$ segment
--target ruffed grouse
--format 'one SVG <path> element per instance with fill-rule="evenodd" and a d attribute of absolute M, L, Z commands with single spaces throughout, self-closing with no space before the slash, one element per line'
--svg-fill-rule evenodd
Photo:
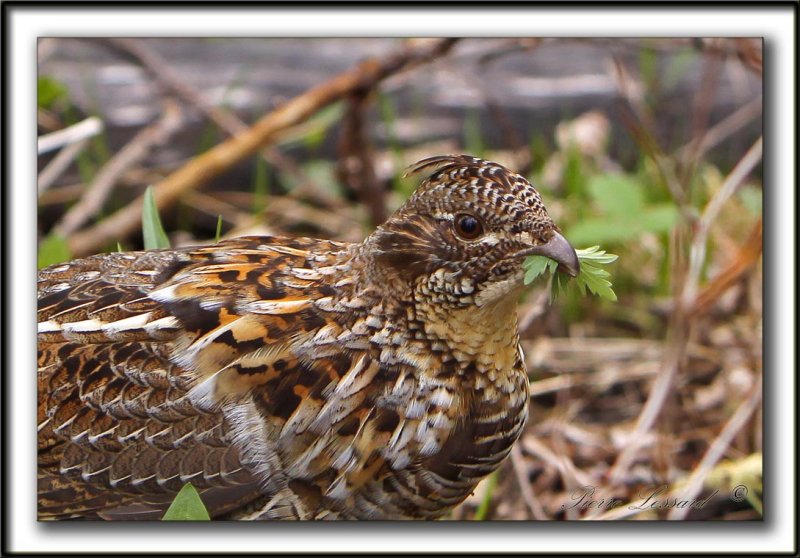
<path fill-rule="evenodd" d="M 575 252 L 550 219 L 537 191 L 522 177 L 497 164 L 465 155 L 426 158 L 411 170 L 433 172 L 402 207 L 359 245 L 307 238 L 245 237 L 200 247 L 99 255 L 45 268 L 38 275 L 38 408 L 39 518 L 158 519 L 185 482 L 195 485 L 213 517 L 230 519 L 339 518 L 379 519 L 438 518 L 466 498 L 481 479 L 497 468 L 521 432 L 527 414 L 528 378 L 518 341 L 516 307 L 523 284 L 523 256 L 540 253 L 559 262 L 561 269 L 575 276 L 579 265 Z"/>

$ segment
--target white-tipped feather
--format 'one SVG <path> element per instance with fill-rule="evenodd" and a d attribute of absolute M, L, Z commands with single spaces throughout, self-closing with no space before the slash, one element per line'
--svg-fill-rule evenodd
<path fill-rule="evenodd" d="M 59 323 L 52 321 L 46 321 L 44 322 L 39 322 L 37 330 L 39 334 L 59 332 L 62 331 L 62 327 Z"/>
<path fill-rule="evenodd" d="M 171 316 L 166 317 L 152 321 L 145 325 L 145 329 L 149 334 L 153 334 L 159 331 L 164 330 L 175 329 L 180 327 L 180 323 L 175 317 Z"/>
<path fill-rule="evenodd" d="M 142 329 L 149 321 L 151 315 L 152 315 L 151 311 L 146 313 L 133 316 L 120 320 L 103 324 L 101 328 L 103 333 L 111 337 L 117 334 L 129 331 Z"/>
<path fill-rule="evenodd" d="M 377 363 L 369 361 L 367 355 L 365 354 L 359 358 L 340 380 L 335 389 L 334 393 L 339 395 L 348 394 L 350 395 L 359 392 L 370 384 L 379 370 L 379 366 Z M 370 362 L 371 365 L 365 369 L 366 362 Z"/>
<path fill-rule="evenodd" d="M 158 302 L 166 303 L 175 301 L 179 299 L 176 293 L 179 285 L 170 285 L 152 291 L 149 295 L 150 298 Z"/>
<path fill-rule="evenodd" d="M 84 334 L 88 333 L 99 332 L 105 323 L 96 319 L 89 319 L 76 322 L 62 324 L 61 330 L 65 337 L 69 338 L 75 334 Z"/>
<path fill-rule="evenodd" d="M 268 314 L 273 315 L 295 313 L 311 305 L 311 301 L 307 299 L 300 300 L 280 301 L 256 301 L 247 303 L 243 305 L 243 310 L 255 313 Z"/>

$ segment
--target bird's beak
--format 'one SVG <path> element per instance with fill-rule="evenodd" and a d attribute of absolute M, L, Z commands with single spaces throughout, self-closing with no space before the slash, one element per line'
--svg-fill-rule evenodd
<path fill-rule="evenodd" d="M 575 250 L 565 237 L 558 232 L 554 231 L 553 235 L 549 241 L 543 244 L 527 248 L 516 254 L 518 256 L 541 255 L 556 261 L 559 265 L 558 270 L 568 274 L 572 277 L 576 277 L 580 271 L 580 264 Z"/>

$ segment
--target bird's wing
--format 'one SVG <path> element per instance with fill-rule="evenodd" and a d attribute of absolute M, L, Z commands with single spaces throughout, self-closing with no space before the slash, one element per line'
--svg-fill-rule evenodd
<path fill-rule="evenodd" d="M 213 517 L 235 510 L 238 518 L 320 517 L 331 509 L 364 517 L 404 516 L 427 506 L 434 517 L 444 494 L 452 490 L 454 503 L 465 495 L 462 485 L 444 487 L 418 467 L 420 460 L 440 452 L 457 420 L 460 402 L 453 387 L 432 377 L 420 386 L 418 370 L 434 368 L 432 352 L 409 353 L 402 333 L 364 313 L 351 310 L 363 303 L 336 295 L 350 278 L 336 274 L 347 245 L 326 242 L 253 237 L 197 249 L 97 256 L 42 270 L 39 281 L 39 518 L 95 517 L 156 519 L 187 480 L 197 487 Z M 398 500 L 385 499 L 383 480 Z"/>
<path fill-rule="evenodd" d="M 302 239 L 249 237 L 202 248 L 95 256 L 39 271 L 39 508 L 41 519 L 111 515 L 152 518 L 152 510 L 162 511 L 176 491 L 188 480 L 202 491 L 207 505 L 217 514 L 239 506 L 258 495 L 257 480 L 243 463 L 240 448 L 231 441 L 235 433 L 223 408 L 290 366 L 292 342 L 317 331 L 325 322 L 311 301 L 331 295 L 318 269 L 329 263 L 324 255 L 345 249 L 345 245 Z"/>

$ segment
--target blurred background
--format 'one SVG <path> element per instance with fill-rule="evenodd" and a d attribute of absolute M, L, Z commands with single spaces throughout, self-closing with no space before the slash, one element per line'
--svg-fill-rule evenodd
<path fill-rule="evenodd" d="M 448 153 L 466 153 L 497 161 L 528 177 L 541 192 L 552 216 L 576 248 L 596 246 L 620 256 L 609 268 L 617 302 L 569 293 L 550 303 L 546 279 L 536 282 L 521 301 L 520 331 L 533 386 L 529 422 L 510 459 L 451 514 L 450 519 L 761 519 L 762 449 L 761 396 L 762 372 L 762 43 L 752 39 L 261 39 L 257 38 L 105 39 L 43 38 L 38 43 L 38 222 L 40 266 L 100 252 L 142 249 L 141 211 L 144 190 L 150 184 L 172 247 L 249 234 L 289 234 L 358 242 L 409 196 L 419 178 L 402 179 L 403 168 L 421 158 Z"/>

